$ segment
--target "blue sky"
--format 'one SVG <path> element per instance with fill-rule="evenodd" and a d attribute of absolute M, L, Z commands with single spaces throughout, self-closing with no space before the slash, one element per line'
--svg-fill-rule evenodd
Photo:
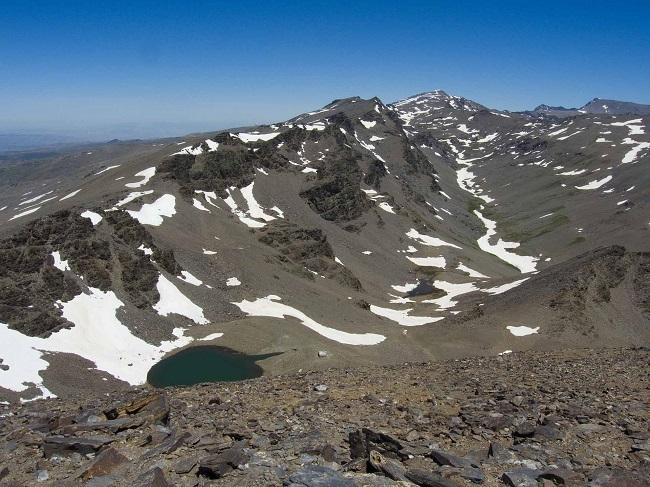
<path fill-rule="evenodd" d="M 624 3 L 593 1 L 333 1 L 151 1 L 3 1 L 0 11 L 0 129 L 53 131 L 93 136 L 152 136 L 281 120 L 344 96 L 379 97 L 388 102 L 438 87 L 496 108 L 516 110 L 530 108 L 543 103 L 579 106 L 595 96 L 650 103 L 650 2 L 630 0 Z"/>

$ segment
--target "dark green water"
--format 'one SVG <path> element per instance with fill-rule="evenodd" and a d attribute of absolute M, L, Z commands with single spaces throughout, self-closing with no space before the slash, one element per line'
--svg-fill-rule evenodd
<path fill-rule="evenodd" d="M 208 346 L 195 346 L 183 350 L 160 361 L 149 370 L 146 380 L 155 387 L 164 387 L 182 385 L 189 385 L 206 382 L 223 382 L 243 380 L 261 376 L 263 372 L 262 368 L 256 364 L 256 362 L 278 354 L 248 355 L 224 347 Z"/>

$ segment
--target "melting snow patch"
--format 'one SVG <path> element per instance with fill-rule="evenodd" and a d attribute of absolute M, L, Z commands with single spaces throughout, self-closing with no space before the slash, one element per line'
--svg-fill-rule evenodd
<path fill-rule="evenodd" d="M 203 247 L 202 252 L 205 255 L 215 255 L 218 253 L 215 251 L 208 250 L 204 248 Z"/>
<path fill-rule="evenodd" d="M 505 292 L 518 286 L 529 279 L 527 277 L 522 279 L 518 280 L 498 286 L 490 288 L 481 289 L 481 291 L 486 293 L 495 295 L 504 293 Z"/>
<path fill-rule="evenodd" d="M 401 293 L 407 293 L 415 289 L 416 289 L 419 284 L 420 283 L 416 282 L 414 283 L 406 283 L 403 285 L 391 285 L 392 288 Z"/>
<path fill-rule="evenodd" d="M 508 326 L 506 327 L 512 335 L 520 337 L 538 333 L 540 327 L 531 328 L 531 327 L 520 325 L 522 326 Z"/>
<path fill-rule="evenodd" d="M 373 128 L 376 124 L 376 121 L 365 121 L 361 119 L 360 120 L 361 124 L 367 129 Z"/>
<path fill-rule="evenodd" d="M 476 142 L 479 143 L 486 143 L 491 141 L 495 139 L 498 135 L 498 133 L 494 133 L 477 140 Z"/>
<path fill-rule="evenodd" d="M 576 189 L 585 190 L 590 190 L 597 189 L 608 183 L 608 182 L 612 180 L 612 177 L 613 176 L 609 175 L 599 180 L 593 180 L 588 183 L 588 184 L 581 186 L 575 186 Z"/>
<path fill-rule="evenodd" d="M 230 208 L 233 214 L 234 214 L 239 218 L 241 222 L 252 228 L 261 228 L 265 226 L 265 224 L 252 218 L 257 218 L 266 221 L 270 221 L 275 219 L 275 217 L 266 214 L 255 199 L 253 193 L 254 182 L 253 182 L 240 190 L 243 197 L 246 201 L 248 208 L 247 212 L 240 210 L 232 195 L 232 191 L 236 188 L 232 187 L 226 190 L 228 193 L 228 197 L 224 201 Z"/>
<path fill-rule="evenodd" d="M 182 315 L 199 324 L 205 324 L 209 322 L 205 317 L 202 309 L 187 298 L 174 284 L 161 274 L 157 283 L 157 289 L 160 295 L 160 299 L 154 308 L 160 315 L 165 316 L 172 314 Z"/>
<path fill-rule="evenodd" d="M 378 204 L 379 208 L 380 208 L 385 211 L 390 213 L 395 214 L 395 212 L 389 203 L 385 202 L 382 202 Z"/>
<path fill-rule="evenodd" d="M 81 218 L 82 217 L 90 219 L 93 226 L 96 225 L 102 220 L 102 216 L 95 212 L 89 211 L 91 210 L 87 210 L 80 214 Z"/>
<path fill-rule="evenodd" d="M 209 151 L 208 149 L 209 152 L 213 152 L 217 151 L 219 144 L 219 143 L 214 141 L 210 139 L 206 139 L 205 142 L 208 147 Z"/>
<path fill-rule="evenodd" d="M 141 244 L 137 249 L 143 251 L 144 254 L 149 256 L 153 255 L 153 251 L 149 248 L 147 247 L 143 244 Z"/>
<path fill-rule="evenodd" d="M 489 277 L 481 273 L 470 268 L 462 263 L 459 263 L 457 267 L 456 268 L 461 271 L 467 273 L 470 277 L 479 278 L 487 278 Z"/>
<path fill-rule="evenodd" d="M 99 175 L 103 173 L 118 167 L 120 167 L 119 163 L 118 165 L 115 165 L 109 166 L 105 168 L 94 174 L 95 175 Z"/>
<path fill-rule="evenodd" d="M 325 326 L 315 321 L 300 311 L 290 306 L 278 302 L 281 298 L 272 294 L 263 298 L 259 298 L 254 301 L 244 300 L 240 302 L 234 302 L 233 304 L 239 307 L 241 311 L 251 316 L 262 316 L 279 318 L 283 319 L 287 316 L 294 317 L 303 323 L 306 327 L 327 338 L 344 344 L 355 345 L 374 345 L 383 342 L 386 336 L 370 333 L 349 333 Z"/>
<path fill-rule="evenodd" d="M 177 278 L 184 281 L 192 285 L 196 286 L 200 286 L 203 282 L 197 278 L 187 271 L 182 271 L 180 276 L 176 276 L 179 277 Z"/>
<path fill-rule="evenodd" d="M 126 197 L 118 201 L 112 209 L 113 211 L 119 207 L 129 203 L 130 202 L 145 195 L 152 194 L 154 190 L 144 190 L 146 191 L 133 192 L 129 193 Z"/>
<path fill-rule="evenodd" d="M 163 217 L 171 217 L 176 214 L 175 205 L 175 196 L 169 194 L 165 194 L 152 203 L 143 205 L 141 209 L 137 211 L 127 210 L 130 215 L 141 223 L 145 225 L 160 226 L 163 221 Z"/>
<path fill-rule="evenodd" d="M 430 246 L 438 247 L 443 246 L 447 246 L 458 249 L 461 249 L 461 247 L 444 241 L 438 238 L 422 234 L 413 228 L 412 228 L 405 234 L 410 238 L 416 240 L 425 245 Z"/>
<path fill-rule="evenodd" d="M 217 332 L 205 336 L 205 337 L 197 339 L 200 341 L 208 341 L 216 339 L 221 337 L 225 334 L 218 332 Z"/>
<path fill-rule="evenodd" d="M 49 191 L 47 192 L 39 195 L 27 200 L 21 202 L 17 205 L 20 206 L 25 205 L 33 203 L 50 194 L 54 192 L 53 191 Z M 28 194 L 30 193 L 25 193 Z"/>
<path fill-rule="evenodd" d="M 21 213 L 15 215 L 9 219 L 9 221 L 28 215 L 37 211 L 42 207 L 39 206 L 25 211 Z"/>
<path fill-rule="evenodd" d="M 557 174 L 566 176 L 579 175 L 584 173 L 587 172 L 587 169 L 582 169 L 580 170 L 575 170 L 559 173 Z"/>
<path fill-rule="evenodd" d="M 621 143 L 626 144 L 635 144 L 637 145 L 626 153 L 621 162 L 621 164 L 625 164 L 633 162 L 637 159 L 640 152 L 645 149 L 650 148 L 650 142 L 637 142 L 631 139 L 627 138 Z"/>
<path fill-rule="evenodd" d="M 75 325 L 71 328 L 59 330 L 46 338 L 28 337 L 14 330 L 10 330 L 7 325 L 0 323 L 0 353 L 4 360 L 4 364 L 10 367 L 8 371 L 0 371 L 0 386 L 19 392 L 24 391 L 28 383 L 35 383 L 44 397 L 52 394 L 43 387 L 39 372 L 45 370 L 49 365 L 42 357 L 42 352 L 46 351 L 76 354 L 95 363 L 96 368 L 132 385 L 145 383 L 148 371 L 153 363 L 169 351 L 192 342 L 192 338 L 183 336 L 184 330 L 180 328 L 173 329 L 174 340 L 164 341 L 158 346 L 150 344 L 133 335 L 130 330 L 117 319 L 116 311 L 124 305 L 111 290 L 106 292 L 93 288 L 89 288 L 90 294 L 81 293 L 68 302 L 59 302 L 64 317 Z"/>
<path fill-rule="evenodd" d="M 156 167 L 151 167 L 139 172 L 135 174 L 135 177 L 140 177 L 144 178 L 141 181 L 130 183 L 125 184 L 126 187 L 131 188 L 137 188 L 143 186 L 148 183 L 150 179 L 154 176 L 156 171 Z"/>
<path fill-rule="evenodd" d="M 431 267 L 446 268 L 446 261 L 444 257 L 413 257 L 407 256 L 408 261 L 409 260 L 418 266 L 423 267 Z"/>
<path fill-rule="evenodd" d="M 299 127 L 309 131 L 317 130 L 315 131 L 321 131 L 325 130 L 326 126 L 325 123 L 321 122 L 317 122 L 310 124 L 298 125 Z"/>
<path fill-rule="evenodd" d="M 425 300 L 422 302 L 425 303 L 436 304 L 441 309 L 446 309 L 454 307 L 458 302 L 454 299 L 458 296 L 479 290 L 473 283 L 452 283 L 440 280 L 435 280 L 433 284 L 438 289 L 443 290 L 446 294 L 440 298 Z"/>
<path fill-rule="evenodd" d="M 51 253 L 51 254 L 54 260 L 53 266 L 62 271 L 70 271 L 71 269 L 67 260 L 62 260 L 61 256 L 59 251 L 55 251 Z"/>
<path fill-rule="evenodd" d="M 81 191 L 81 189 L 77 189 L 79 190 L 74 191 L 63 197 L 58 201 L 63 201 L 65 200 L 73 197 Z"/>
<path fill-rule="evenodd" d="M 257 219 L 261 219 L 265 221 L 270 221 L 276 218 L 265 213 L 262 208 L 254 197 L 253 192 L 254 182 L 251 182 L 248 186 L 241 188 L 241 192 L 249 208 L 248 212 L 250 216 Z"/>
<path fill-rule="evenodd" d="M 420 326 L 426 324 L 435 322 L 444 319 L 444 317 L 409 316 L 409 312 L 413 309 L 398 310 L 371 305 L 370 307 L 370 311 L 375 314 L 394 321 L 403 326 Z"/>
<path fill-rule="evenodd" d="M 185 155 L 183 154 L 192 155 L 199 155 L 203 153 L 203 149 L 200 145 L 198 146 L 193 148 L 192 146 L 187 146 L 189 147 L 184 148 L 179 151 L 172 154 L 170 155 Z"/>
<path fill-rule="evenodd" d="M 193 198 L 193 206 L 198 209 L 202 211 L 210 212 L 210 210 L 205 207 L 200 201 L 195 198 Z"/>
<path fill-rule="evenodd" d="M 36 346 L 42 347 L 43 339 L 24 335 L 16 330 L 10 329 L 7 324 L 0 322 L 0 354 L 3 359 L 3 365 L 10 368 L 6 370 L 0 369 L 0 387 L 18 392 L 28 390 L 28 384 L 35 384 L 40 390 L 42 397 L 53 397 L 53 394 L 42 385 L 42 378 L 38 372 L 47 369 L 49 364 L 42 357 L 41 351 L 37 350 Z"/>
<path fill-rule="evenodd" d="M 523 273 L 531 272 L 536 270 L 536 264 L 539 259 L 532 256 L 524 256 L 508 251 L 521 245 L 517 242 L 510 242 L 499 239 L 496 244 L 490 244 L 490 238 L 496 234 L 496 222 L 485 218 L 478 210 L 474 210 L 474 214 L 482 221 L 486 228 L 486 234 L 478 239 L 477 242 L 480 249 L 496 256 L 500 259 L 516 267 Z"/>
<path fill-rule="evenodd" d="M 241 285 L 241 281 L 236 277 L 232 277 L 227 279 L 226 284 L 229 287 L 233 287 Z"/>
<path fill-rule="evenodd" d="M 273 132 L 265 134 L 255 133 L 245 133 L 231 134 L 231 136 L 238 138 L 245 143 L 251 142 L 255 142 L 260 140 L 265 141 L 271 140 L 281 134 L 281 132 Z"/>

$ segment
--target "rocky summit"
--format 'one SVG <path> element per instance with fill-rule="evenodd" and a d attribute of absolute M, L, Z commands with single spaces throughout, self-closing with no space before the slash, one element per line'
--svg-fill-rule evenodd
<path fill-rule="evenodd" d="M 650 484 L 648 350 L 650 339 L 650 194 L 648 106 L 597 98 L 580 109 L 543 105 L 532 111 L 509 112 L 436 89 L 391 103 L 375 98 L 345 97 L 285 121 L 171 138 L 78 145 L 2 155 L 0 170 L 0 485 L 202 485 L 322 487 L 363 486 L 644 486 Z"/>
<path fill-rule="evenodd" d="M 382 367 L 346 368 L 261 378 L 237 383 L 211 383 L 161 390 L 138 388 L 111 394 L 36 401 L 0 409 L 0 483 L 4 486 L 32 485 L 143 486 L 198 486 L 384 487 L 395 486 L 454 487 L 475 485 L 523 487 L 558 486 L 638 487 L 650 485 L 650 350 L 644 348 L 530 352 L 428 363 L 412 363 Z"/>

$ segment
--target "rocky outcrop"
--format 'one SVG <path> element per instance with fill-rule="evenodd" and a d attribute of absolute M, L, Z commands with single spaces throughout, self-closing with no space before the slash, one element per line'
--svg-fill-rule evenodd
<path fill-rule="evenodd" d="M 320 166 L 316 183 L 308 189 L 300 193 L 300 196 L 307 200 L 309 206 L 325 220 L 337 222 L 346 222 L 359 217 L 372 206 L 359 186 L 363 175 L 359 166 L 361 156 L 343 145 L 329 156 Z"/>
<path fill-rule="evenodd" d="M 68 301 L 88 286 L 105 291 L 114 290 L 123 291 L 130 302 L 141 309 L 158 302 L 159 296 L 156 287 L 159 272 L 154 263 L 176 276 L 182 269 L 176 261 L 172 250 L 157 247 L 148 231 L 125 211 L 105 211 L 103 221 L 95 227 L 89 219 L 81 217 L 77 210 L 64 210 L 33 221 L 8 238 L 0 241 L 0 320 L 27 335 L 44 336 L 62 327 L 71 326 L 54 304 L 58 301 Z M 68 269 L 61 263 L 55 266 L 54 252 L 67 263 Z M 143 245 L 153 251 L 151 256 L 145 254 L 139 247 Z"/>
<path fill-rule="evenodd" d="M 318 228 L 307 229 L 301 228 L 294 224 L 284 221 L 275 221 L 260 231 L 259 241 L 278 250 L 280 254 L 280 263 L 290 266 L 292 271 L 312 280 L 316 274 L 335 280 L 345 286 L 355 289 L 361 289 L 360 281 L 344 266 L 336 262 L 334 254 L 325 234 Z"/>

